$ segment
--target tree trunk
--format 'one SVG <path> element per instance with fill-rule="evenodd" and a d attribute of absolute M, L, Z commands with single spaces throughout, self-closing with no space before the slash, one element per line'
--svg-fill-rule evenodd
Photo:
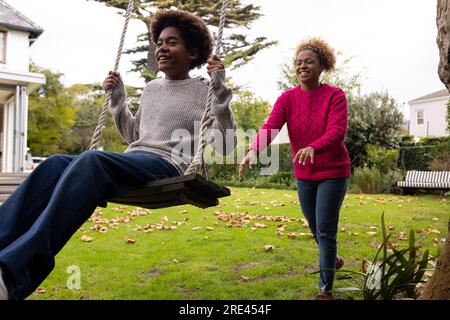
<path fill-rule="evenodd" d="M 156 60 L 156 58 L 154 54 L 156 48 L 152 40 L 151 39 L 150 33 L 151 27 L 151 16 L 149 16 L 144 19 L 144 23 L 146 24 L 149 36 L 148 43 L 149 41 L 149 48 L 147 56 L 147 69 L 149 70 L 156 75 L 158 72 L 158 64 Z"/>
<path fill-rule="evenodd" d="M 437 16 L 436 20 L 438 31 L 437 43 L 439 48 L 440 56 L 440 61 L 438 69 L 439 76 L 441 80 L 450 92 L 450 4 L 448 0 L 438 0 L 437 9 Z"/>
<path fill-rule="evenodd" d="M 424 290 L 419 299 L 420 300 L 450 300 L 450 221 L 448 227 L 448 233 L 446 239 L 444 248 L 437 262 L 435 270 L 430 280 L 427 284 Z"/>
<path fill-rule="evenodd" d="M 446 239 L 444 248 L 439 258 L 434 272 L 430 280 L 427 284 L 419 300 L 450 300 L 450 220 L 448 226 L 448 233 Z M 438 0 L 437 7 L 437 16 L 436 20 L 438 31 L 437 43 L 439 48 L 440 56 L 440 60 L 438 73 L 441 80 L 449 91 L 450 93 L 450 4 L 448 0 Z"/>

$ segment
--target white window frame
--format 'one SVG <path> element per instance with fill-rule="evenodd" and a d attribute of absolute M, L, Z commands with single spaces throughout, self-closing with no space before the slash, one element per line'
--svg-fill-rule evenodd
<path fill-rule="evenodd" d="M 423 126 L 425 124 L 424 109 L 418 109 L 420 110 L 416 110 L 416 122 L 417 126 Z M 419 120 L 422 120 L 422 123 L 419 123 Z M 419 115 L 421 112 L 421 117 L 419 117 Z"/>
<path fill-rule="evenodd" d="M 2 51 L 0 48 L 0 64 L 6 64 L 6 52 L 7 52 L 6 48 L 7 44 L 7 32 L 4 30 L 0 30 L 0 34 L 2 34 L 3 35 L 2 40 L 0 37 L 0 41 L 2 41 Z"/>

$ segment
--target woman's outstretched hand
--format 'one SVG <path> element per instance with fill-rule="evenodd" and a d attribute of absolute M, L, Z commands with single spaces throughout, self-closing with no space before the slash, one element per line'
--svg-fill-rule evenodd
<path fill-rule="evenodd" d="M 306 162 L 308 158 L 310 159 L 310 163 L 313 164 L 314 162 L 315 149 L 309 146 L 305 148 L 299 150 L 294 158 L 293 163 L 299 162 L 298 163 L 301 165 L 306 165 Z"/>
<path fill-rule="evenodd" d="M 253 169 L 253 166 L 257 164 L 257 154 L 256 150 L 252 149 L 250 149 L 242 160 L 239 166 L 239 177 L 241 181 L 244 177 L 244 170 L 247 165 L 250 168 L 248 169 Z"/>

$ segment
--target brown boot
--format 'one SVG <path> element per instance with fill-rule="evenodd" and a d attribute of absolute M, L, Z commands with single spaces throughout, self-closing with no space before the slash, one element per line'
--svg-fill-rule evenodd
<path fill-rule="evenodd" d="M 344 260 L 343 259 L 339 257 L 336 262 L 336 267 L 335 265 L 336 270 L 338 270 L 342 268 L 344 264 Z"/>

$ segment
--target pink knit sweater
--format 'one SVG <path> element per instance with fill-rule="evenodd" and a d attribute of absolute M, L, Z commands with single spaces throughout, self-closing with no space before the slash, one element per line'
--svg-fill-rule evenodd
<path fill-rule="evenodd" d="M 339 88 L 324 84 L 319 88 L 312 91 L 305 91 L 298 86 L 283 93 L 277 100 L 269 117 L 250 147 L 259 152 L 265 149 L 276 136 L 270 129 L 280 130 L 286 122 L 291 145 L 293 158 L 300 149 L 310 146 L 314 148 L 315 154 L 313 165 L 308 160 L 305 166 L 294 162 L 294 174 L 297 179 L 316 181 L 327 179 L 350 177 L 350 159 L 344 141 L 347 130 L 348 119 L 347 114 L 347 102 L 344 92 Z"/>

